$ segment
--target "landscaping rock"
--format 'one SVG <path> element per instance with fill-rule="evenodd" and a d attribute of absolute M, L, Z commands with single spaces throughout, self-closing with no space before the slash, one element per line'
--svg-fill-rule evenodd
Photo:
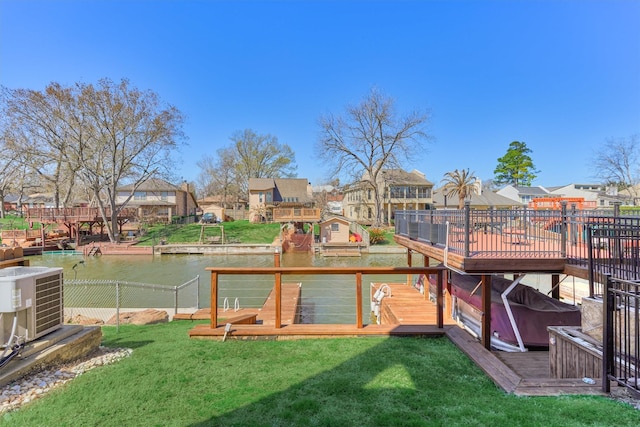
<path fill-rule="evenodd" d="M 119 320 L 120 324 L 126 324 L 143 325 L 161 323 L 168 323 L 169 317 L 166 311 L 151 309 L 146 309 L 146 310 L 135 312 L 130 312 L 120 313 Z M 111 325 L 116 325 L 116 317 L 115 315 L 107 321 L 106 324 Z"/>
<path fill-rule="evenodd" d="M 100 325 L 104 324 L 104 321 L 100 319 L 88 317 L 80 314 L 65 319 L 65 323 L 72 324 L 76 324 L 86 326 L 96 325 Z"/>

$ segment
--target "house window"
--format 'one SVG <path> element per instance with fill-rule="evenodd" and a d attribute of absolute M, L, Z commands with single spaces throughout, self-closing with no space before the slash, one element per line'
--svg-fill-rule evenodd
<path fill-rule="evenodd" d="M 272 194 L 271 192 L 267 192 L 266 195 L 266 202 L 272 202 Z"/>
<path fill-rule="evenodd" d="M 259 203 L 263 203 L 263 193 L 261 192 L 259 192 Z"/>
<path fill-rule="evenodd" d="M 371 200 L 371 189 L 368 189 L 367 192 L 367 199 L 370 200 Z"/>
<path fill-rule="evenodd" d="M 390 198 L 404 198 L 404 187 L 403 187 L 394 186 L 390 188 Z"/>
<path fill-rule="evenodd" d="M 406 197 L 409 198 L 416 198 L 417 191 L 416 187 L 407 187 L 406 192 Z"/>
<path fill-rule="evenodd" d="M 427 187 L 418 187 L 417 190 L 417 197 L 420 198 L 431 198 L 431 188 Z"/>
<path fill-rule="evenodd" d="M 372 209 L 370 208 L 368 208 L 368 218 L 371 219 L 372 217 Z"/>
<path fill-rule="evenodd" d="M 168 194 L 170 193 L 166 192 L 161 192 L 161 200 L 166 201 L 168 200 Z"/>
<path fill-rule="evenodd" d="M 146 200 L 146 192 L 135 192 L 134 195 L 134 200 Z"/>
<path fill-rule="evenodd" d="M 332 223 L 331 226 L 331 231 L 334 232 L 338 232 L 339 230 L 339 224 L 337 223 Z"/>

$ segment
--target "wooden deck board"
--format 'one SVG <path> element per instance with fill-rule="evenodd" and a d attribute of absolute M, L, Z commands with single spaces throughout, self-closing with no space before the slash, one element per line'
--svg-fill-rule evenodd
<path fill-rule="evenodd" d="M 296 323 L 296 319 L 299 312 L 299 308 L 301 295 L 301 287 L 299 283 L 282 283 L 281 310 L 281 324 L 291 324 Z M 264 325 L 275 325 L 275 291 L 273 288 L 264 303 L 258 314 L 258 321 Z"/>

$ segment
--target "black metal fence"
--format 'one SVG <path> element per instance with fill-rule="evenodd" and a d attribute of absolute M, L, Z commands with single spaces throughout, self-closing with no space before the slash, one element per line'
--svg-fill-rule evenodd
<path fill-rule="evenodd" d="M 605 285 L 607 296 L 604 301 L 603 356 L 603 391 L 610 392 L 610 381 L 615 381 L 620 385 L 640 393 L 640 281 L 617 279 L 608 277 Z"/>
<path fill-rule="evenodd" d="M 592 217 L 588 226 L 589 231 L 588 236 L 590 241 L 588 258 L 590 265 L 590 295 L 595 296 L 602 296 L 604 280 L 597 275 L 608 275 L 617 279 L 630 280 L 640 280 L 640 218 L 634 217 Z"/>

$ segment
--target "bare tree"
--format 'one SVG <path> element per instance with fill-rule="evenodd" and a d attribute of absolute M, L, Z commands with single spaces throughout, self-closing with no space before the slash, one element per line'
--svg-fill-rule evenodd
<path fill-rule="evenodd" d="M 595 176 L 608 185 L 614 185 L 620 190 L 627 190 L 636 205 L 639 197 L 640 171 L 640 136 L 636 134 L 627 138 L 609 139 L 604 144 L 594 155 L 593 164 L 595 167 Z"/>
<path fill-rule="evenodd" d="M 230 200 L 237 204 L 239 198 L 243 196 L 237 177 L 237 165 L 234 147 L 228 147 L 217 150 L 217 157 L 207 156 L 198 161 L 197 165 L 201 170 L 199 177 L 199 184 L 203 190 L 203 194 L 210 195 L 217 195 L 221 197 L 222 207 L 227 208 Z"/>
<path fill-rule="evenodd" d="M 17 190 L 22 179 L 21 178 L 23 167 L 19 159 L 19 153 L 17 153 L 10 148 L 6 142 L 6 135 L 0 135 L 0 170 L 2 170 L 2 174 L 0 174 L 0 218 L 5 218 L 5 207 L 4 202 L 7 195 L 11 192 Z"/>
<path fill-rule="evenodd" d="M 3 110 L 5 121 L 4 129 L 8 148 L 16 152 L 21 152 L 21 157 L 27 164 L 32 172 L 36 173 L 52 190 L 55 207 L 66 206 L 69 202 L 73 189 L 78 165 L 68 157 L 69 139 L 69 127 L 65 119 L 66 111 L 71 95 L 71 89 L 63 87 L 56 83 L 51 83 L 42 91 L 19 89 L 11 90 L 6 88 L 2 88 Z"/>
<path fill-rule="evenodd" d="M 358 105 L 348 106 L 343 116 L 324 115 L 319 120 L 321 134 L 317 146 L 318 155 L 327 161 L 331 168 L 330 175 L 335 176 L 348 176 L 352 179 L 359 179 L 362 186 L 373 191 L 375 207 L 375 226 L 383 223 L 383 190 L 380 185 L 382 169 L 401 168 L 402 161 L 411 159 L 413 155 L 423 151 L 423 143 L 428 136 L 424 129 L 428 115 L 414 111 L 402 117 L 398 116 L 393 99 L 382 94 L 377 89 L 372 89 L 368 96 Z"/>
<path fill-rule="evenodd" d="M 280 144 L 275 136 L 258 134 L 250 129 L 234 132 L 230 139 L 233 143 L 231 152 L 226 152 L 230 157 L 232 152 L 234 157 L 227 160 L 235 162 L 235 175 L 242 192 L 248 196 L 248 183 L 250 178 L 289 178 L 295 176 L 296 167 L 294 151 L 286 144 Z"/>
<path fill-rule="evenodd" d="M 445 196 L 458 196 L 458 209 L 463 209 L 465 200 L 466 198 L 471 196 L 475 190 L 477 192 L 477 180 L 473 173 L 466 169 L 461 170 L 455 169 L 456 170 L 445 173 L 444 177 L 442 181 L 444 183 L 443 190 Z"/>
<path fill-rule="evenodd" d="M 76 107 L 69 109 L 68 121 L 73 124 L 71 136 L 73 150 L 70 155 L 80 164 L 79 175 L 92 193 L 107 227 L 108 236 L 112 242 L 117 240 L 117 219 L 119 214 L 141 184 L 153 176 L 170 176 L 175 163 L 172 154 L 184 137 L 182 131 L 183 115 L 176 107 L 162 104 L 157 94 L 151 91 L 141 91 L 131 86 L 126 78 L 117 83 L 103 78 L 97 85 L 81 84 L 77 86 Z M 124 202 L 117 204 L 118 188 L 124 184 L 131 184 L 131 190 Z"/>

